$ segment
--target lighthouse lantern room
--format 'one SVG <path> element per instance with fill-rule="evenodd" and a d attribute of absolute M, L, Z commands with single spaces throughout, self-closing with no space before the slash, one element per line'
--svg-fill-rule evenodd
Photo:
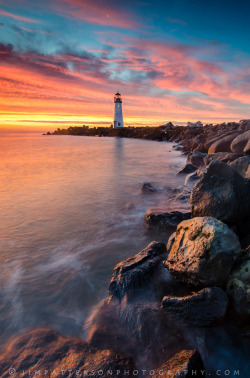
<path fill-rule="evenodd" d="M 123 120 L 122 105 L 122 101 L 121 94 L 118 92 L 117 92 L 114 97 L 115 108 L 114 111 L 114 128 L 119 128 L 124 127 Z"/>

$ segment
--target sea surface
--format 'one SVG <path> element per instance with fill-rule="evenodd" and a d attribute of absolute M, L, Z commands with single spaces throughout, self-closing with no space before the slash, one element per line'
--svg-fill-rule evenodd
<path fill-rule="evenodd" d="M 186 157 L 173 148 L 173 143 L 129 139 L 67 136 L 44 136 L 39 133 L 2 134 L 0 136 L 0 345 L 20 333 L 31 328 L 44 327 L 52 328 L 63 335 L 85 337 L 86 331 L 83 326 L 107 294 L 108 285 L 114 268 L 117 263 L 137 253 L 148 245 L 154 237 L 144 229 L 144 213 L 150 208 L 189 210 L 189 199 L 183 200 L 183 195 L 172 195 L 187 190 L 184 186 L 185 177 L 176 176 L 177 171 L 185 165 Z M 235 376 L 248 377 L 249 354 L 237 328 L 230 323 L 222 327 L 210 328 L 207 334 L 210 352 L 209 359 L 206 351 L 201 352 L 203 359 L 211 377 L 216 376 Z M 141 186 L 143 182 L 150 182 L 158 191 L 151 194 L 142 193 Z M 157 235 L 155 240 L 167 242 L 169 235 Z"/>
<path fill-rule="evenodd" d="M 173 149 L 172 143 L 128 139 L 63 136 L 44 136 L 36 133 L 4 134 L 0 135 L 0 325 L 0 341 L 2 342 L 20 330 L 29 327 L 50 327 L 65 335 L 81 336 L 82 326 L 94 306 L 107 295 L 107 290 L 114 266 L 121 261 L 145 248 L 153 238 L 145 231 L 143 218 L 147 209 L 153 206 L 162 206 L 173 209 L 177 206 L 167 195 L 169 188 L 175 188 L 183 184 L 184 179 L 176 176 L 176 172 L 185 164 L 185 157 Z M 150 182 L 157 187 L 158 192 L 154 194 L 142 194 L 141 189 L 142 182 Z"/>

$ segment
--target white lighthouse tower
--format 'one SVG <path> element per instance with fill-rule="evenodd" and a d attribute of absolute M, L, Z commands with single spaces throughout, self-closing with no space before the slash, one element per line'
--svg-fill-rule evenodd
<path fill-rule="evenodd" d="M 124 127 L 123 121 L 122 106 L 122 101 L 121 94 L 118 92 L 117 92 L 114 97 L 115 108 L 114 111 L 114 128 L 120 128 Z"/>

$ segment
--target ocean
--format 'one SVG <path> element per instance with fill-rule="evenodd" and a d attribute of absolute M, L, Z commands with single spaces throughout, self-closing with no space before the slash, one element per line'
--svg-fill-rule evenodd
<path fill-rule="evenodd" d="M 176 172 L 185 164 L 185 157 L 172 149 L 173 144 L 150 141 L 127 139 L 64 136 L 45 136 L 35 133 L 18 134 L 2 134 L 0 138 L 0 196 L 1 200 L 0 221 L 0 304 L 0 337 L 2 342 L 20 330 L 29 327 L 47 327 L 55 329 L 64 335 L 81 336 L 82 325 L 94 306 L 107 295 L 107 288 L 116 264 L 146 247 L 153 239 L 144 229 L 144 214 L 148 208 L 158 206 L 175 209 L 177 204 L 167 198 L 166 194 L 168 189 L 183 185 L 184 178 L 177 177 Z M 141 183 L 150 181 L 159 191 L 154 194 L 142 194 Z"/>

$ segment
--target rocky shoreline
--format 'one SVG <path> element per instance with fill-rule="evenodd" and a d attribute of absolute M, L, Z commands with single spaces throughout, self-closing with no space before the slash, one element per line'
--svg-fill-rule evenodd
<path fill-rule="evenodd" d="M 66 376 L 108 377 L 112 375 L 133 376 L 191 377 L 194 370 L 196 377 L 205 377 L 205 368 L 211 377 L 219 375 L 214 371 L 214 353 L 221 339 L 230 340 L 227 329 L 233 329 L 235 341 L 246 349 L 250 347 L 249 334 L 250 306 L 249 296 L 250 288 L 250 155 L 250 123 L 243 122 L 200 127 L 175 127 L 170 124 L 157 128 L 130 128 L 121 130 L 100 128 L 94 130 L 85 128 L 84 134 L 76 134 L 76 128 L 69 128 L 72 135 L 88 135 L 130 137 L 157 140 L 167 140 L 176 142 L 175 148 L 187 154 L 187 165 L 176 174 L 186 176 L 185 184 L 190 186 L 190 212 L 170 211 L 148 211 L 145 216 L 145 225 L 148 232 L 172 233 L 166 245 L 153 240 L 144 250 L 120 263 L 115 267 L 109 286 L 107 298 L 99 305 L 84 326 L 87 335 L 87 342 L 77 338 L 63 337 L 54 331 L 45 329 L 32 330 L 16 338 L 0 353 L 0 377 L 8 377 L 11 371 L 24 377 L 35 375 L 35 371 L 47 372 L 47 376 L 60 376 L 62 370 Z M 149 183 L 143 183 L 141 193 L 153 195 L 158 190 Z M 244 367 L 239 366 L 240 376 L 245 378 Z"/>

